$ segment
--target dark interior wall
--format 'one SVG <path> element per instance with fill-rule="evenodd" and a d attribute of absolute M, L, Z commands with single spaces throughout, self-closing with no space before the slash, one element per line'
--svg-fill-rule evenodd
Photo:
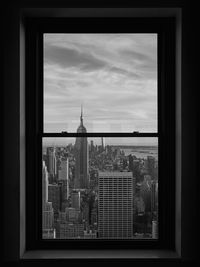
<path fill-rule="evenodd" d="M 3 190 L 4 194 L 4 212 L 3 216 L 4 222 L 4 230 L 2 233 L 4 236 L 4 254 L 6 259 L 15 260 L 19 258 L 19 227 L 20 215 L 19 211 L 20 175 L 20 152 L 19 148 L 20 120 L 19 111 L 20 113 L 19 90 L 19 84 L 20 80 L 19 71 L 19 14 L 16 9 L 12 8 L 5 9 L 3 26 L 3 65 L 4 69 L 3 80 L 3 112 L 4 118 L 3 132 L 4 136 L 3 143 L 3 156 L 4 162 L 3 171 L 4 169 L 3 182 L 4 186 Z"/>
<path fill-rule="evenodd" d="M 19 41 L 20 37 L 19 30 L 19 7 L 66 7 L 66 1 L 47 1 L 43 0 L 37 1 L 10 1 L 8 0 L 4 9 L 2 25 L 3 25 L 3 65 L 4 69 L 3 78 L 3 131 L 4 135 L 3 144 L 3 165 L 4 176 L 3 174 L 4 208 L 4 226 L 3 230 L 4 240 L 4 256 L 5 260 L 18 260 L 20 248 L 20 235 L 19 231 L 20 227 L 20 145 L 20 70 L 20 48 Z M 182 179 L 181 183 L 182 199 L 181 239 L 182 255 L 184 259 L 189 260 L 197 259 L 197 247 L 199 220 L 198 222 L 199 198 L 197 172 L 197 157 L 199 141 L 198 142 L 199 133 L 197 130 L 198 121 L 197 120 L 197 92 L 199 86 L 197 82 L 197 68 L 197 56 L 198 52 L 197 43 L 198 28 L 197 24 L 198 12 L 197 4 L 193 1 L 145 1 L 141 0 L 126 4 L 126 1 L 122 1 L 124 6 L 141 7 L 182 7 L 182 16 L 183 20 L 182 29 L 182 97 L 181 103 L 182 107 Z M 106 6 L 101 0 L 101 5 Z M 73 5 L 77 5 L 74 0 Z M 70 0 L 67 4 L 70 5 Z"/>
<path fill-rule="evenodd" d="M 198 16 L 197 11 L 197 7 L 194 3 L 187 1 L 189 3 L 183 9 L 182 51 L 182 191 L 183 195 L 182 200 L 182 252 L 185 257 L 193 257 L 197 256 L 197 241 L 199 237 L 199 187 L 199 183 L 197 173 L 198 150 L 199 138 L 200 136 L 197 130 L 199 123 L 199 118 L 197 121 L 197 114 L 198 110 L 197 106 L 198 100 L 197 96 L 199 91 L 197 79 L 198 75 L 197 73 L 199 68 L 196 60 L 199 53 L 198 48 L 198 31 L 197 20 Z"/>

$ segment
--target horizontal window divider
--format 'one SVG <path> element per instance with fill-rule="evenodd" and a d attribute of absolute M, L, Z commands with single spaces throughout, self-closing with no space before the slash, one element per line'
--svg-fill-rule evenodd
<path fill-rule="evenodd" d="M 151 133 L 147 132 L 139 133 L 127 133 L 123 132 L 125 133 L 47 133 L 39 134 L 40 137 L 62 137 L 60 138 L 65 137 L 158 137 L 159 135 L 159 133 Z"/>
<path fill-rule="evenodd" d="M 134 242 L 140 244 L 144 244 L 146 241 L 146 244 L 152 243 L 156 244 L 160 242 L 160 240 L 158 239 L 147 238 L 143 239 L 133 238 L 104 238 L 98 237 L 98 239 L 78 239 L 74 238 L 68 239 L 42 239 L 41 237 L 40 241 L 43 243 L 67 243 L 65 244 L 69 243 L 70 244 L 71 242 L 78 243 L 94 243 L 101 242 L 103 243 L 106 239 L 106 242 L 111 243 L 114 241 L 119 243 L 123 242 L 124 243 L 130 243 L 134 241 Z"/>

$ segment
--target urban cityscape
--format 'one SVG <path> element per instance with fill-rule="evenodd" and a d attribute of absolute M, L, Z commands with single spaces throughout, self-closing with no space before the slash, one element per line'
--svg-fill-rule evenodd
<path fill-rule="evenodd" d="M 42 173 L 42 239 L 158 239 L 158 231 L 159 227 L 158 212 L 158 137 L 111 137 L 113 133 L 123 134 L 128 133 L 157 133 L 157 38 L 157 33 L 45 33 L 43 37 L 44 89 L 43 116 L 43 133 L 51 133 L 50 137 L 43 138 Z M 63 137 L 62 133 L 74 133 L 69 137 Z M 89 133 L 95 133 L 95 139 Z"/>
<path fill-rule="evenodd" d="M 74 143 L 70 143 L 63 145 L 56 145 L 54 141 L 51 146 L 45 139 L 43 143 L 42 198 L 42 215 L 43 239 L 158 239 L 158 149 L 157 145 L 148 146 L 146 145 L 111 145 L 107 144 L 107 138 L 99 137 L 98 146 L 92 138 L 82 137 L 75 137 Z M 76 133 L 86 133 L 87 131 L 83 123 L 83 115 L 81 110 L 80 123 Z"/>

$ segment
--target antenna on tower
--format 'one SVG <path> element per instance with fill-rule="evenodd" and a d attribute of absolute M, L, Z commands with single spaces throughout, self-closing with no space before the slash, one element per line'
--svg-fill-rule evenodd
<path fill-rule="evenodd" d="M 80 119 L 82 125 L 83 122 L 83 108 L 81 103 L 81 114 Z"/>

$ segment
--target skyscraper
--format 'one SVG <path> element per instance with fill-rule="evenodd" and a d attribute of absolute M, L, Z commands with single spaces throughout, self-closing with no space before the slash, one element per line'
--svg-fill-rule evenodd
<path fill-rule="evenodd" d="M 57 172 L 57 163 L 55 147 L 54 148 L 52 147 L 48 147 L 47 150 L 47 163 L 48 161 L 47 168 L 48 172 L 50 177 L 49 176 L 50 183 L 52 183 L 56 180 Z"/>
<path fill-rule="evenodd" d="M 95 141 L 91 140 L 90 145 L 90 151 L 93 152 L 94 150 L 94 142 Z"/>
<path fill-rule="evenodd" d="M 154 175 L 155 163 L 155 158 L 152 156 L 147 156 L 147 167 L 148 173 L 152 178 L 153 179 L 154 179 Z"/>
<path fill-rule="evenodd" d="M 75 189 L 84 189 L 88 188 L 89 182 L 88 160 L 88 146 L 87 137 L 78 137 L 76 138 L 75 147 Z M 82 110 L 81 108 L 80 124 L 77 130 L 77 133 L 85 133 L 87 132 L 86 129 L 83 124 L 83 117 Z"/>
<path fill-rule="evenodd" d="M 101 141 L 102 151 L 104 151 L 104 142 L 103 137 L 101 137 Z"/>
<path fill-rule="evenodd" d="M 61 206 L 61 186 L 57 184 L 49 184 L 48 189 L 48 201 L 51 202 L 52 202 L 53 210 L 54 208 L 54 213 L 58 214 L 59 210 L 60 212 Z"/>
<path fill-rule="evenodd" d="M 51 202 L 48 202 L 48 175 L 47 168 L 44 161 L 43 160 L 43 164 L 42 181 L 42 224 L 43 234 L 43 238 L 53 238 L 51 232 L 52 234 L 54 230 L 53 228 L 54 218 L 54 214 Z"/>
<path fill-rule="evenodd" d="M 69 160 L 68 158 L 65 160 L 61 160 L 60 169 L 58 173 L 58 182 L 61 186 L 61 200 L 62 202 L 67 200 L 69 197 Z"/>
<path fill-rule="evenodd" d="M 53 209 L 52 207 L 52 203 L 50 202 L 46 202 L 43 207 L 43 215 L 42 220 L 43 230 L 52 229 L 53 229 L 54 215 Z"/>
<path fill-rule="evenodd" d="M 151 189 L 150 187 L 151 191 L 151 212 L 158 212 L 158 182 L 154 180 L 151 183 Z"/>
<path fill-rule="evenodd" d="M 79 209 L 80 209 L 80 192 L 77 192 L 75 191 L 71 193 L 71 204 L 72 208 Z"/>
<path fill-rule="evenodd" d="M 60 169 L 58 173 L 59 174 L 58 176 L 58 180 L 68 180 L 69 172 L 69 160 L 68 158 L 65 160 L 61 160 L 60 167 Z"/>
<path fill-rule="evenodd" d="M 151 183 L 152 185 L 151 176 L 149 175 L 144 175 L 144 179 L 142 183 L 141 182 L 140 191 L 140 195 L 143 199 L 145 204 L 145 212 L 150 212 L 151 210 Z"/>
<path fill-rule="evenodd" d="M 132 238 L 133 234 L 133 179 L 132 172 L 99 172 L 99 183 L 98 187 L 99 191 L 98 208 L 98 223 L 99 237 L 113 239 Z"/>
<path fill-rule="evenodd" d="M 154 220 L 153 222 L 152 220 L 152 237 L 153 239 L 157 239 L 158 237 L 158 222 Z"/>
<path fill-rule="evenodd" d="M 44 161 L 43 162 L 42 178 L 42 201 L 43 207 L 45 203 L 48 202 L 48 173 L 47 168 Z"/>

